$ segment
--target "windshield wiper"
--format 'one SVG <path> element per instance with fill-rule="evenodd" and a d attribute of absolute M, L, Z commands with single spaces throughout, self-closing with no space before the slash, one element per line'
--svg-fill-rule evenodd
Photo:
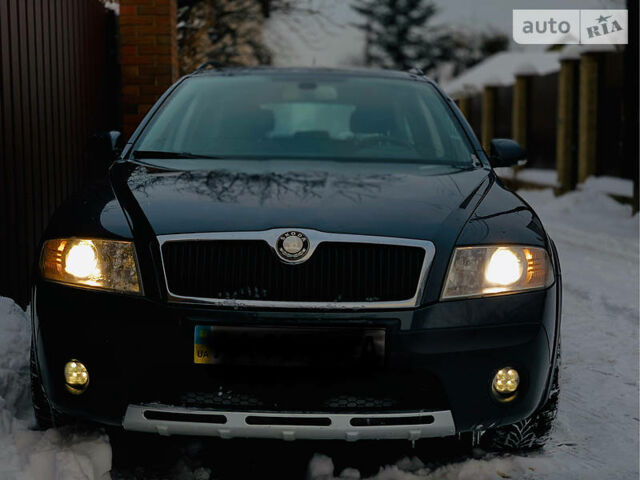
<path fill-rule="evenodd" d="M 218 159 L 222 157 L 220 157 L 209 155 L 194 154 L 189 152 L 175 152 L 161 151 L 141 150 L 137 150 L 133 152 L 133 157 L 137 159 Z"/>

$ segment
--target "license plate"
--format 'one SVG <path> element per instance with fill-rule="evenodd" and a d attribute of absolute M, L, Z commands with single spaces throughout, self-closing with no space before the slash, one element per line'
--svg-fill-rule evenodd
<path fill-rule="evenodd" d="M 322 327 L 245 327 L 196 325 L 194 335 L 194 363 L 215 365 L 222 364 L 245 366 L 342 366 L 355 365 L 380 366 L 384 365 L 386 331 L 382 328 Z"/>

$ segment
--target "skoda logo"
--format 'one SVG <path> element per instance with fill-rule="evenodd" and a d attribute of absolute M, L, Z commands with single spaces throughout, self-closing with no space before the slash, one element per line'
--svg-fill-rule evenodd
<path fill-rule="evenodd" d="M 309 251 L 309 241 L 306 235 L 297 231 L 289 231 L 279 236 L 276 245 L 276 251 L 280 258 L 286 262 L 295 263 L 304 257 Z"/>

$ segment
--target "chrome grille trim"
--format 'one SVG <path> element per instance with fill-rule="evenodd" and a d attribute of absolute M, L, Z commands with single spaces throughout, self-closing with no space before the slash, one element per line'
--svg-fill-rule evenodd
<path fill-rule="evenodd" d="M 417 307 L 420 303 L 424 290 L 428 272 L 435 254 L 435 246 L 431 241 L 390 237 L 360 235 L 322 232 L 315 230 L 292 227 L 266 230 L 262 231 L 246 231 L 199 233 L 173 234 L 157 236 L 159 244 L 165 285 L 169 301 L 175 303 L 207 304 L 230 307 L 280 308 L 287 309 L 321 309 L 326 310 L 341 309 L 350 310 L 373 309 L 405 309 Z M 392 301 L 356 302 L 317 302 L 295 301 L 274 301 L 239 299 L 209 298 L 178 295 L 170 291 L 162 248 L 165 243 L 182 241 L 251 240 L 265 240 L 275 255 L 276 242 L 281 235 L 292 230 L 301 232 L 307 236 L 310 242 L 310 251 L 304 258 L 310 258 L 318 245 L 324 242 L 374 244 L 417 247 L 422 248 L 425 253 L 415 294 L 411 299 Z"/>

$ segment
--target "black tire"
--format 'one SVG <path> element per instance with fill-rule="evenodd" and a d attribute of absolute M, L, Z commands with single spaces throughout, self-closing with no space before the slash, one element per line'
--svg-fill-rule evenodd
<path fill-rule="evenodd" d="M 50 404 L 48 400 L 41 381 L 41 377 L 35 354 L 35 347 L 32 339 L 30 354 L 30 374 L 31 382 L 32 404 L 37 424 L 39 428 L 44 430 L 62 426 L 71 423 L 69 417 L 56 411 Z"/>
<path fill-rule="evenodd" d="M 554 370 L 550 394 L 543 406 L 529 417 L 510 425 L 504 426 L 485 432 L 480 441 L 480 446 L 486 450 L 509 452 L 513 451 L 534 450 L 544 447 L 551 434 L 557 414 L 560 389 L 559 379 L 560 359 L 560 349 L 558 348 L 556 365 Z"/>

